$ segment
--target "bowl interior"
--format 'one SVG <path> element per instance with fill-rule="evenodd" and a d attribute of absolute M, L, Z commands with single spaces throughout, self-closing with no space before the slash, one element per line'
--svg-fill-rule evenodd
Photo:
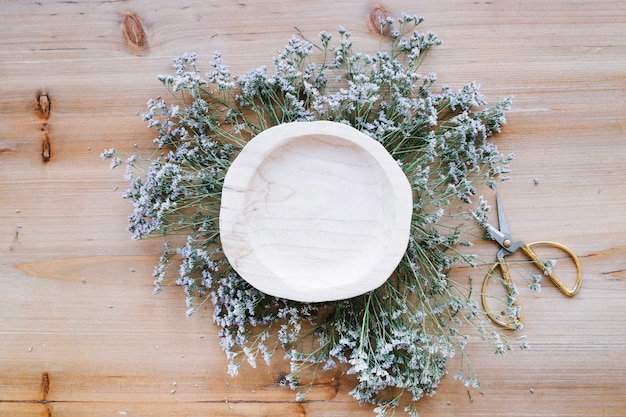
<path fill-rule="evenodd" d="M 326 135 L 305 135 L 290 139 L 266 156 L 247 187 L 254 192 L 247 193 L 245 202 L 249 241 L 260 261 L 276 276 L 287 281 L 296 277 L 298 286 L 311 289 L 340 283 L 356 282 L 377 263 L 391 232 L 388 227 L 390 217 L 394 215 L 393 202 L 393 190 L 386 175 L 374 157 L 361 147 L 341 137 Z"/>

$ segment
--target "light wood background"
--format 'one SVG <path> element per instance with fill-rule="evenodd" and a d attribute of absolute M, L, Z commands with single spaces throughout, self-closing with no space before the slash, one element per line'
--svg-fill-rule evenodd
<path fill-rule="evenodd" d="M 379 40 L 367 24 L 375 3 L 367 1 L 28 1 L 13 0 L 0 4 L 0 416 L 369 416 L 372 407 L 359 407 L 347 394 L 353 380 L 338 373 L 321 376 L 307 403 L 295 403 L 293 393 L 278 383 L 286 370 L 284 362 L 252 370 L 243 365 L 240 376 L 230 379 L 209 310 L 186 319 L 183 291 L 171 287 L 158 296 L 152 295 L 152 269 L 161 251 L 159 239 L 134 242 L 125 230 L 130 204 L 120 197 L 126 186 L 121 169 L 111 171 L 97 156 L 105 148 L 115 147 L 122 151 L 149 151 L 153 134 L 139 117 L 148 99 L 165 93 L 155 75 L 170 72 L 170 58 L 195 50 L 207 66 L 214 50 L 221 50 L 235 73 L 268 63 L 297 28 L 310 35 L 346 25 L 360 49 L 375 48 Z M 626 411 L 626 167 L 626 4 L 622 1 L 464 1 L 397 0 L 379 3 L 394 16 L 404 11 L 427 17 L 422 29 L 434 30 L 445 42 L 428 59 L 423 72 L 437 71 L 440 81 L 456 87 L 476 79 L 490 103 L 512 94 L 515 106 L 497 143 L 503 152 L 515 152 L 511 180 L 499 187 L 514 234 L 525 240 L 553 239 L 567 245 L 580 256 L 585 277 L 579 296 L 569 300 L 546 282 L 542 294 L 520 291 L 530 350 L 496 358 L 486 343 L 473 339 L 469 353 L 483 386 L 470 391 L 449 376 L 443 380 L 438 394 L 419 403 L 422 416 L 623 416 Z M 495 255 L 495 245 L 479 241 L 476 248 L 485 259 Z M 50 112 L 40 110 L 46 99 Z"/>

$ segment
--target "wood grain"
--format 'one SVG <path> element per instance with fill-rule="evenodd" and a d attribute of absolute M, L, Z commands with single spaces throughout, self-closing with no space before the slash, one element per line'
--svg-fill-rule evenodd
<path fill-rule="evenodd" d="M 404 11 L 425 16 L 424 30 L 433 30 L 445 41 L 425 62 L 423 72 L 437 71 L 440 82 L 457 87 L 476 79 L 490 103 L 513 94 L 513 109 L 497 142 L 502 151 L 516 153 L 510 180 L 499 188 L 515 238 L 531 241 L 551 239 L 565 244 L 580 256 L 584 277 L 580 293 L 570 300 L 547 283 L 540 295 L 522 288 L 520 295 L 531 350 L 496 358 L 484 341 L 472 340 L 468 353 L 483 385 L 469 392 L 450 377 L 445 378 L 437 395 L 419 402 L 422 416 L 574 416 L 587 415 L 622 416 L 626 407 L 626 244 L 626 136 L 626 4 L 621 1 L 389 1 L 376 4 L 362 1 L 258 1 L 252 2 L 168 2 L 164 1 L 4 2 L 0 20 L 0 250 L 0 415 L 5 416 L 228 416 L 333 416 L 372 415 L 372 407 L 360 407 L 347 395 L 353 380 L 339 372 L 320 376 L 307 403 L 295 403 L 293 393 L 279 383 L 287 369 L 283 362 L 253 370 L 242 366 L 241 375 L 230 379 L 209 310 L 186 319 L 183 293 L 175 287 L 153 297 L 151 272 L 160 252 L 162 240 L 131 241 L 125 227 L 130 205 L 120 197 L 126 185 L 119 170 L 110 170 L 97 156 L 104 148 L 149 153 L 153 136 L 139 116 L 147 100 L 165 93 L 155 76 L 170 71 L 170 58 L 194 50 L 207 66 L 214 50 L 221 50 L 234 73 L 267 64 L 297 28 L 314 38 L 319 31 L 346 25 L 359 49 L 377 48 L 379 38 L 369 12 L 397 14 Z M 496 254 L 491 242 L 478 242 L 474 249 L 487 260 Z M 460 268 L 453 273 L 461 279 L 479 272 Z M 520 266 L 517 277 L 523 280 L 526 267 Z M 449 368 L 454 375 L 460 357 Z"/>

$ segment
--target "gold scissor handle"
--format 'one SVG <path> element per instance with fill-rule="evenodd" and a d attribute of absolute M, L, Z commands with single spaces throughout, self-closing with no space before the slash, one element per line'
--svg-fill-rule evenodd
<path fill-rule="evenodd" d="M 514 294 L 514 284 L 511 278 L 508 266 L 504 260 L 504 258 L 500 258 L 490 269 L 483 282 L 482 291 L 482 301 L 483 307 L 488 317 L 495 323 L 507 329 L 516 330 L 523 321 L 520 307 L 517 298 Z M 506 291 L 507 297 L 513 297 L 511 305 L 518 308 L 519 313 L 518 317 L 514 318 L 513 317 L 508 321 L 503 320 L 499 315 L 494 314 L 488 306 L 487 295 L 487 289 L 489 281 L 497 268 L 500 268 L 502 279 L 502 283 Z"/>
<path fill-rule="evenodd" d="M 582 283 L 582 270 L 577 256 L 568 248 L 560 243 L 549 241 L 540 241 L 528 244 L 524 244 L 521 248 L 524 253 L 530 258 L 541 271 L 544 271 L 558 289 L 567 296 L 572 297 L 579 291 Z M 520 308 L 517 298 L 513 294 L 514 285 L 512 281 L 507 263 L 501 258 L 492 266 L 483 282 L 482 291 L 482 301 L 483 307 L 488 317 L 495 323 L 505 328 L 513 330 L 523 323 L 523 318 L 520 310 L 518 318 L 512 317 L 507 321 L 492 312 L 488 305 L 487 289 L 489 281 L 494 274 L 496 269 L 500 268 L 502 279 L 502 283 L 506 291 L 507 297 L 513 297 L 513 301 L 508 303 L 514 307 Z M 546 269 L 546 264 L 531 247 L 535 246 L 550 246 L 561 250 L 568 254 L 574 263 L 577 271 L 577 277 L 574 286 L 570 289 L 551 271 Z"/>
<path fill-rule="evenodd" d="M 557 248 L 565 252 L 570 256 L 576 267 L 577 273 L 577 277 L 574 286 L 569 290 L 558 277 L 548 270 L 546 274 L 560 291 L 567 296 L 572 297 L 579 291 L 582 283 L 582 272 L 578 258 L 570 249 L 560 243 L 549 241 L 540 241 L 523 245 L 521 249 L 542 271 L 546 271 L 545 267 L 545 263 L 531 248 L 534 246 L 549 246 Z"/>

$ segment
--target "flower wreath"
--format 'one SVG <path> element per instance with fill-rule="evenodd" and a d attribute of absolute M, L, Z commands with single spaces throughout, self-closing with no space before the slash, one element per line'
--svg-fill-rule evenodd
<path fill-rule="evenodd" d="M 175 101 L 149 100 L 143 119 L 159 133 L 154 141 L 155 153 L 146 159 L 134 155 L 126 159 L 129 188 L 123 196 L 134 204 L 128 227 L 134 239 L 163 235 L 171 236 L 177 243 L 167 243 L 154 272 L 156 293 L 172 282 L 185 289 L 189 315 L 209 299 L 213 305 L 213 320 L 219 327 L 220 343 L 230 362 L 229 373 L 235 375 L 244 360 L 254 367 L 259 357 L 269 364 L 279 348 L 290 361 L 291 369 L 283 382 L 297 391 L 296 400 L 303 401 L 312 383 L 310 372 L 342 366 L 347 374 L 356 374 L 356 384 L 349 394 L 361 403 L 372 403 L 380 416 L 392 410 L 407 396 L 406 412 L 417 416 L 416 401 L 425 395 L 432 395 L 446 371 L 446 360 L 465 347 L 469 337 L 463 327 L 474 328 L 494 345 L 498 354 L 511 349 L 511 341 L 487 324 L 469 287 L 449 279 L 449 269 L 458 262 L 475 266 L 479 259 L 463 250 L 472 244 L 461 234 L 474 219 L 469 213 L 481 215 L 490 208 L 482 197 L 476 197 L 478 184 L 494 185 L 505 178 L 512 155 L 502 155 L 489 139 L 504 124 L 509 98 L 488 108 L 475 82 L 456 90 L 444 85 L 435 92 L 436 74 L 420 75 L 417 71 L 428 50 L 441 43 L 435 34 L 415 30 L 422 18 L 404 14 L 398 20 L 386 19 L 381 24 L 387 36 L 373 56 L 354 51 L 350 32 L 339 26 L 337 43 L 328 32 L 320 32 L 318 44 L 308 40 L 299 32 L 273 60 L 273 71 L 261 66 L 235 78 L 216 51 L 209 72 L 201 76 L 194 53 L 174 59 L 175 75 L 158 76 Z M 249 140 L 270 127 L 289 122 L 327 120 L 348 124 L 381 143 L 402 168 L 412 187 L 414 203 L 408 248 L 393 275 L 379 288 L 354 298 L 322 303 L 302 303 L 266 295 L 247 283 L 232 268 L 220 248 L 218 219 L 223 181 L 233 159 Z M 479 385 L 469 362 L 463 361 L 455 378 L 462 379 L 467 386 Z M 100 155 L 114 167 L 122 163 L 121 155 L 111 148 Z"/>

